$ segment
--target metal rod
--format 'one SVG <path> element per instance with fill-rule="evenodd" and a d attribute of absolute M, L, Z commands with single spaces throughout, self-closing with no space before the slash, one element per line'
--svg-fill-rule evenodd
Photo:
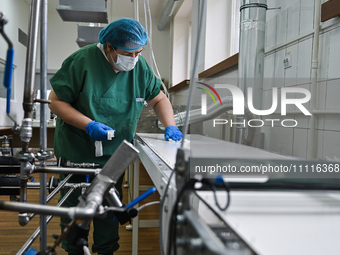
<path fill-rule="evenodd" d="M 35 213 L 47 215 L 52 215 L 64 217 L 72 219 L 89 219 L 103 214 L 105 212 L 97 211 L 98 207 L 98 203 L 94 200 L 90 200 L 85 206 L 80 206 L 67 208 L 65 207 L 62 208 L 53 206 L 36 204 L 26 203 L 17 202 L 5 201 L 0 200 L 0 209 L 10 211 L 23 211 L 29 213 Z M 116 207 L 115 211 L 120 212 L 124 212 L 126 208 L 120 208 Z"/>
<path fill-rule="evenodd" d="M 137 156 L 139 152 L 132 144 L 124 140 L 117 149 L 104 166 L 100 173 L 96 177 L 92 182 L 90 187 L 86 191 L 86 192 L 83 196 L 86 202 L 86 205 L 97 204 L 97 206 L 101 205 L 104 198 L 108 192 L 117 182 L 129 165 Z"/>
<path fill-rule="evenodd" d="M 47 198 L 47 202 L 49 202 L 61 189 L 65 186 L 67 182 L 72 176 L 72 174 L 71 174 L 67 176 L 66 176 L 55 189 L 51 192 Z"/>
<path fill-rule="evenodd" d="M 133 0 L 133 2 L 134 8 L 133 6 L 134 14 L 134 19 L 138 21 L 139 21 L 139 10 L 138 6 L 139 4 L 138 2 L 140 1 L 136 0 Z"/>
<path fill-rule="evenodd" d="M 56 208 L 53 206 L 49 206 L 47 205 L 43 206 L 41 205 L 17 202 L 4 201 L 0 201 L 0 209 L 4 210 L 15 211 L 33 213 L 37 213 L 47 215 L 54 215 L 66 217 L 70 218 L 69 211 L 70 213 L 70 208 Z"/>
<path fill-rule="evenodd" d="M 25 80 L 24 95 L 24 99 L 23 106 L 25 113 L 25 118 L 32 118 L 33 98 L 33 91 L 35 75 L 36 62 L 37 48 L 38 28 L 39 24 L 39 17 L 41 2 L 40 0 L 31 0 L 30 13 L 29 29 L 28 36 L 28 42 L 26 60 Z"/>
<path fill-rule="evenodd" d="M 321 12 L 321 0 L 316 0 L 314 3 L 314 29 L 312 55 L 312 59 L 311 82 L 312 80 L 311 87 L 311 98 L 309 107 L 313 112 L 316 108 L 317 103 L 318 83 L 318 76 L 319 48 L 320 34 Z M 317 156 L 317 146 L 316 148 L 317 141 L 316 137 L 317 133 L 316 131 L 317 125 L 317 117 L 313 114 L 312 114 L 309 121 L 308 139 L 308 143 L 307 158 L 310 159 L 315 159 Z"/>
<path fill-rule="evenodd" d="M 48 4 L 47 0 L 42 0 L 41 13 L 41 76 L 40 87 L 41 93 L 40 91 L 41 100 L 47 100 L 47 8 Z M 46 109 L 46 103 L 40 103 L 40 148 L 42 152 L 45 152 L 47 147 L 47 132 Z"/>
<path fill-rule="evenodd" d="M 20 133 L 20 137 L 22 142 L 22 155 L 28 154 L 28 145 L 32 136 L 32 119 L 33 97 L 33 91 L 36 61 L 36 54 L 37 42 L 38 30 L 40 7 L 40 0 L 31 0 L 30 13 L 29 27 L 28 38 L 28 43 L 26 59 L 25 81 L 24 94 L 23 106 L 24 110 L 24 119 L 22 120 L 22 124 Z M 20 202 L 27 202 L 27 182 L 28 178 L 25 169 L 28 163 L 28 160 L 27 155 L 23 158 L 27 158 L 21 162 L 20 177 Z M 19 224 L 23 226 L 28 223 L 28 216 L 24 213 L 19 213 Z"/>
<path fill-rule="evenodd" d="M 16 254 L 17 255 L 21 255 L 25 253 L 27 249 L 31 246 L 36 239 L 40 233 L 41 226 L 40 225 L 28 239 L 26 242 Z M 66 194 L 59 202 L 56 206 L 56 207 L 60 207 L 71 194 L 74 190 L 75 189 L 70 189 Z M 53 217 L 54 216 L 50 215 L 46 218 L 46 224 L 50 222 L 50 221 Z"/>
<path fill-rule="evenodd" d="M 66 217 L 73 219 L 88 219 L 103 213 L 97 210 L 101 205 L 104 197 L 110 188 L 112 188 L 117 182 L 131 162 L 137 157 L 139 151 L 130 143 L 124 140 L 107 162 L 100 173 L 94 180 L 91 185 L 87 190 L 84 196 L 85 199 L 76 207 L 66 208 L 56 208 L 52 206 L 31 204 L 5 201 L 0 201 L 0 209 L 15 211 L 18 211 L 36 213 L 47 215 L 54 215 Z M 117 208 L 117 211 L 125 211 L 121 208 Z"/>
<path fill-rule="evenodd" d="M 202 37 L 203 31 L 204 26 L 206 18 L 206 11 L 207 1 L 203 0 L 199 2 L 198 7 L 199 10 L 198 25 L 196 29 L 196 40 L 195 51 L 193 62 L 193 67 L 190 78 L 189 94 L 188 101 L 186 109 L 186 115 L 183 133 L 183 138 L 181 142 L 181 146 L 183 149 L 185 139 L 188 132 L 189 126 L 189 112 L 191 107 L 193 95 L 194 93 L 194 87 L 196 87 L 195 82 L 198 76 L 198 72 L 197 72 L 199 60 L 200 42 Z"/>
<path fill-rule="evenodd" d="M 50 167 L 46 167 L 34 166 L 34 170 L 32 170 L 36 173 L 54 173 L 65 174 L 69 174 L 88 175 L 86 174 L 94 175 L 98 174 L 100 171 L 100 169 L 88 169 L 72 168 Z"/>
<path fill-rule="evenodd" d="M 49 195 L 46 200 L 47 204 L 60 190 L 61 189 L 66 185 L 68 180 L 72 177 L 72 174 L 71 174 L 67 176 L 66 176 L 64 180 L 61 182 L 60 183 Z M 29 216 L 30 220 L 35 216 L 35 213 L 33 213 Z"/>
<path fill-rule="evenodd" d="M 41 25 L 40 29 L 41 31 L 41 39 L 40 43 L 41 47 L 41 60 L 40 64 L 41 68 L 40 93 L 41 100 L 47 100 L 46 84 L 47 80 L 47 14 L 47 0 L 42 0 L 41 5 Z M 40 103 L 40 150 L 42 154 L 41 164 L 44 166 L 46 165 L 47 132 L 46 111 L 46 103 Z M 45 250 L 47 247 L 47 221 L 45 215 L 40 215 L 40 250 Z M 40 192 L 40 205 L 47 205 L 46 198 L 46 189 L 47 173 L 40 173 L 40 181 L 41 185 Z"/>
<path fill-rule="evenodd" d="M 159 22 L 157 26 L 158 30 L 160 31 L 164 30 L 167 25 L 168 25 L 172 15 L 173 15 L 174 10 L 176 7 L 178 3 L 178 0 L 168 0 L 168 1 L 164 10 L 159 20 Z"/>
<path fill-rule="evenodd" d="M 253 88 L 253 95 L 252 99 L 253 105 L 256 109 L 262 109 L 263 85 L 264 55 L 265 41 L 265 28 L 266 22 L 267 0 L 242 0 L 240 10 L 240 32 L 239 55 L 238 75 L 239 81 L 239 86 L 243 92 L 246 98 L 248 98 L 248 88 Z M 243 139 L 245 135 L 245 129 L 237 129 L 235 140 L 239 144 Z M 237 122 L 242 122 L 244 116 L 237 116 Z"/>

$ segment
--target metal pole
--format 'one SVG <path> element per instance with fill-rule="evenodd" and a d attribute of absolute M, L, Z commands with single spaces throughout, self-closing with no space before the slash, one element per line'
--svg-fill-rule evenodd
<path fill-rule="evenodd" d="M 318 60 L 319 52 L 320 29 L 321 11 L 321 0 L 316 0 L 314 4 L 314 28 L 312 56 L 312 64 L 311 77 L 312 81 L 311 86 L 311 93 L 310 108 L 312 112 L 316 109 L 317 98 L 318 88 L 317 90 L 318 80 L 318 66 L 319 58 Z M 310 129 L 308 131 L 308 142 L 307 159 L 315 159 L 317 156 L 317 149 L 316 145 L 317 137 L 316 139 L 317 131 L 316 133 L 317 123 L 317 116 L 313 113 L 309 121 L 309 125 Z"/>
<path fill-rule="evenodd" d="M 40 94 L 42 101 L 47 99 L 46 85 L 47 79 L 47 7 L 48 3 L 47 0 L 43 0 L 41 3 L 41 59 L 41 64 L 40 62 L 41 69 Z M 46 109 L 46 103 L 40 103 L 40 149 L 43 157 L 41 160 L 41 165 L 46 167 L 46 163 L 47 135 Z M 47 224 L 46 215 L 40 215 L 40 250 L 45 250 L 47 247 Z M 46 191 L 47 173 L 40 173 L 40 182 L 41 186 L 40 191 L 40 205 L 47 205 L 46 198 Z"/>
<path fill-rule="evenodd" d="M 38 28 L 39 24 L 39 17 L 41 2 L 40 0 L 31 0 L 29 29 L 28 38 L 28 42 L 26 60 L 25 80 L 24 97 L 23 107 L 25 112 L 25 118 L 32 118 L 33 98 L 33 91 L 35 75 L 36 62 L 37 48 Z"/>
<path fill-rule="evenodd" d="M 24 92 L 23 106 L 24 110 L 24 119 L 22 120 L 22 124 L 20 133 L 20 137 L 22 142 L 22 159 L 20 173 L 20 202 L 27 202 L 27 188 L 28 174 L 26 168 L 29 166 L 30 154 L 28 151 L 28 147 L 30 140 L 32 136 L 32 119 L 33 97 L 33 90 L 35 74 L 37 41 L 39 20 L 40 6 L 40 0 L 31 0 L 30 11 L 29 29 L 28 36 L 28 42 L 26 58 L 25 83 Z M 26 213 L 19 213 L 19 223 L 23 226 L 27 224 L 29 220 Z"/>
<path fill-rule="evenodd" d="M 74 175 L 70 174 L 66 176 L 64 180 L 62 180 L 59 184 L 49 195 L 46 200 L 47 204 L 65 185 L 66 187 L 67 181 Z M 37 214 L 33 213 L 29 215 L 29 218 L 30 220 Z M 72 187 L 69 189 L 74 189 L 77 187 Z"/>
<path fill-rule="evenodd" d="M 138 0 L 133 0 L 134 10 L 134 19 L 138 21 L 139 21 L 139 8 L 138 3 L 139 5 L 138 1 L 139 2 Z"/>
<path fill-rule="evenodd" d="M 132 255 L 137 255 L 138 253 L 138 243 L 139 223 L 139 217 L 137 214 L 137 216 L 133 218 L 132 225 Z M 133 199 L 137 198 L 139 196 L 139 192 L 140 188 L 139 189 L 140 171 L 139 163 L 140 165 L 140 161 L 138 158 L 134 161 L 133 176 Z"/>
<path fill-rule="evenodd" d="M 46 167 L 34 166 L 34 168 L 33 172 L 36 173 L 52 173 L 65 174 L 69 174 L 88 175 L 86 174 L 94 175 L 98 174 L 100 171 L 100 169 L 89 169 L 71 168 L 53 167 Z"/>
<path fill-rule="evenodd" d="M 189 112 L 191 107 L 193 95 L 194 93 L 194 89 L 196 85 L 195 81 L 197 80 L 198 74 L 197 70 L 199 61 L 200 43 L 202 36 L 206 18 L 206 11 L 207 1 L 203 0 L 198 3 L 198 11 L 199 13 L 197 26 L 195 30 L 196 30 L 196 43 L 194 51 L 193 67 L 192 70 L 190 77 L 189 95 L 186 110 L 186 116 L 184 126 L 183 134 L 183 138 L 181 142 L 181 146 L 183 149 L 184 145 L 184 142 L 189 129 Z"/>
<path fill-rule="evenodd" d="M 21 248 L 16 254 L 17 255 L 21 255 L 25 253 L 26 251 L 33 243 L 34 242 L 41 231 L 41 226 L 35 230 L 35 231 Z M 74 190 L 75 189 L 70 189 L 64 197 L 60 201 L 56 206 L 56 207 L 60 207 L 65 201 L 72 193 Z M 50 220 L 54 217 L 51 215 L 49 215 L 46 220 L 46 224 L 50 222 Z"/>
<path fill-rule="evenodd" d="M 239 86 L 243 92 L 246 98 L 248 98 L 248 88 L 253 88 L 253 100 L 252 98 L 253 105 L 257 110 L 262 108 L 263 81 L 264 61 L 265 32 L 267 4 L 267 0 L 242 0 L 240 10 L 240 35 L 239 58 L 238 72 L 239 82 Z M 236 136 L 236 142 L 241 143 L 245 135 L 245 128 L 241 127 L 237 127 Z M 237 116 L 237 122 L 241 122 L 244 120 L 243 116 Z"/>

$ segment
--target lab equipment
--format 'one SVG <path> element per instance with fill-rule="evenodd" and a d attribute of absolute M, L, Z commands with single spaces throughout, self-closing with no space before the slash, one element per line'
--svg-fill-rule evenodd
<path fill-rule="evenodd" d="M 252 147 L 220 140 L 199 135 L 189 134 L 186 139 L 184 149 L 179 149 L 180 143 L 171 143 L 164 141 L 162 134 L 142 134 L 138 133 L 135 142 L 136 148 L 140 151 L 139 157 L 161 196 L 160 235 L 161 249 L 165 252 L 170 235 L 175 235 L 177 241 L 172 240 L 172 251 L 176 248 L 178 254 L 302 254 L 319 254 L 325 249 L 331 254 L 339 250 L 339 244 L 333 239 L 338 228 L 335 224 L 339 220 L 340 200 L 340 186 L 336 175 L 327 175 L 335 181 L 331 185 L 328 180 L 323 181 L 316 175 L 300 175 L 296 172 L 283 174 L 277 173 L 260 173 L 256 176 L 250 173 L 230 172 L 223 174 L 223 179 L 230 188 L 230 201 L 227 193 L 218 187 L 221 182 L 220 177 L 217 171 L 204 176 L 202 169 L 199 165 L 220 166 L 229 164 L 237 169 L 269 165 L 279 167 L 283 165 L 288 166 L 300 165 L 312 167 L 321 164 L 333 165 L 337 162 L 328 162 L 304 160 L 289 156 L 285 156 Z M 202 187 L 194 185 L 188 186 L 195 176 L 208 179 L 198 179 L 197 184 L 201 181 Z M 177 206 L 179 211 L 176 218 L 170 211 L 176 212 L 172 208 Z M 175 172 L 182 173 L 183 178 L 174 178 Z M 187 193 L 178 193 L 185 186 Z M 138 231 L 138 224 L 134 224 L 133 231 Z M 178 226 L 169 231 L 170 226 L 174 224 Z M 190 153 L 184 154 L 185 150 L 190 148 Z M 178 197 L 182 198 L 179 203 L 175 203 Z M 313 234 L 308 236 L 306 230 Z M 227 211 L 220 210 L 228 207 Z M 182 154 L 179 158 L 178 152 Z M 224 247 L 218 246 L 222 243 Z M 289 241 L 289 246 L 285 245 Z"/>
<path fill-rule="evenodd" d="M 114 187 L 120 177 L 131 162 L 135 159 L 139 152 L 134 146 L 125 140 L 118 148 L 92 182 L 91 185 L 87 184 L 87 188 L 79 203 L 76 207 L 66 208 L 61 208 L 58 206 L 38 205 L 18 202 L 0 201 L 0 208 L 4 210 L 19 211 L 29 213 L 38 213 L 44 215 L 56 215 L 73 219 L 73 223 L 64 231 L 69 234 L 61 238 L 69 238 L 74 242 L 78 243 L 82 248 L 88 244 L 84 239 L 91 219 L 95 217 L 101 217 L 108 211 L 114 211 L 121 222 L 129 221 L 137 215 L 137 210 L 132 207 L 148 196 L 155 192 L 155 188 L 150 189 L 125 206 L 121 202 L 117 196 L 112 196 Z M 31 169 L 26 169 L 30 172 L 37 171 L 48 171 L 49 167 L 40 167 L 32 166 Z M 61 183 L 51 192 L 55 194 L 67 183 L 70 177 L 68 177 Z M 78 169 L 69 168 L 64 171 L 71 173 L 80 173 Z M 111 207 L 103 207 L 102 202 L 107 199 Z M 69 186 L 70 189 L 68 194 L 72 193 L 75 187 Z M 86 174 L 90 170 L 84 170 L 81 174 Z M 56 244 L 60 243 L 61 240 L 57 240 Z M 64 201 L 70 195 L 66 195 Z"/>

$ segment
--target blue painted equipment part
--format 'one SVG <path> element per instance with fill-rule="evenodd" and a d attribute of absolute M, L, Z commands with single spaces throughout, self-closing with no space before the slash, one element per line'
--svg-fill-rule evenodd
<path fill-rule="evenodd" d="M 14 53 L 14 49 L 8 49 L 7 52 L 6 63 L 4 79 L 4 85 L 7 89 L 8 88 L 11 86 L 12 77 L 13 65 Z"/>
<path fill-rule="evenodd" d="M 14 50 L 15 49 L 11 48 L 7 50 L 6 64 L 4 78 L 4 85 L 7 89 L 7 96 L 6 113 L 9 114 L 10 112 L 10 107 L 11 91 L 11 87 L 13 67 Z"/>
<path fill-rule="evenodd" d="M 10 112 L 10 105 L 11 93 L 11 89 L 9 86 L 7 89 L 7 96 L 6 109 L 6 113 L 9 114 Z"/>
<path fill-rule="evenodd" d="M 38 253 L 35 249 L 31 248 L 23 255 L 37 255 Z"/>
<path fill-rule="evenodd" d="M 152 194 L 156 191 L 156 188 L 154 187 L 152 187 L 141 195 L 139 196 L 128 204 L 126 206 L 126 210 L 130 209 L 132 207 L 137 204 L 141 201 L 145 199 L 147 197 Z"/>

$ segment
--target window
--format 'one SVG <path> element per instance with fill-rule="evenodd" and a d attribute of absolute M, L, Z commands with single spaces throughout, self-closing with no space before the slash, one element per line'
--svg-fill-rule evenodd
<path fill-rule="evenodd" d="M 189 79 L 190 75 L 191 45 L 191 20 L 192 0 L 187 0 L 189 1 L 184 1 L 180 9 L 175 16 L 173 24 L 173 39 L 172 72 L 172 85 L 175 85 L 185 80 Z"/>
<path fill-rule="evenodd" d="M 227 0 L 208 0 L 206 7 L 206 23 L 203 27 L 204 31 L 201 38 L 201 49 L 200 53 L 201 57 L 198 72 L 202 72 L 218 64 L 239 52 L 239 39 L 240 7 L 241 1 L 237 0 L 225 1 Z M 191 64 L 191 47 L 194 47 L 196 42 L 192 40 L 192 30 L 195 31 L 196 22 L 191 29 L 192 15 L 198 15 L 194 9 L 198 2 L 185 1 L 176 15 L 173 24 L 173 50 L 172 73 L 172 85 L 175 85 L 185 80 L 190 79 Z"/>
<path fill-rule="evenodd" d="M 233 55 L 239 52 L 239 44 L 240 24 L 240 5 L 241 1 L 237 0 L 232 0 L 231 13 L 231 30 L 230 51 L 230 55 Z"/>

